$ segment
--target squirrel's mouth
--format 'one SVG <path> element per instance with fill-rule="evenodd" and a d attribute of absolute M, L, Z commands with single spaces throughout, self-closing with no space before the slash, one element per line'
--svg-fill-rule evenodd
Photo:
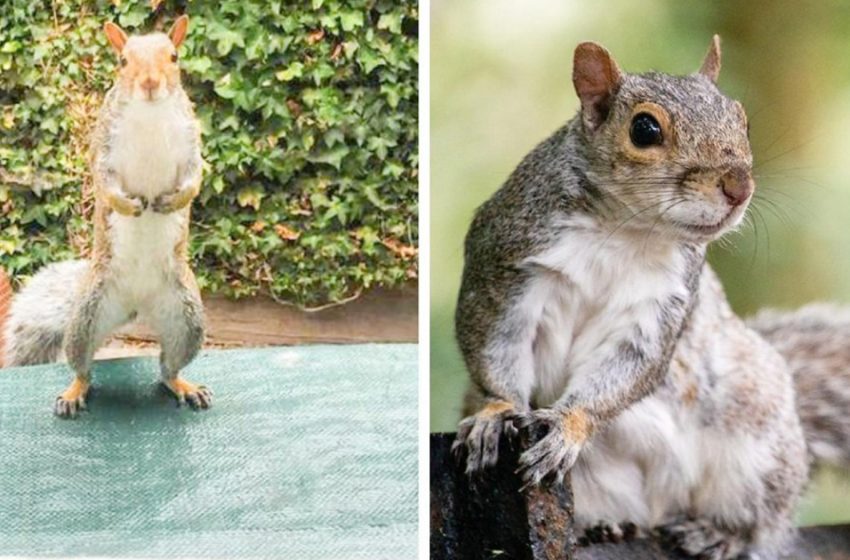
<path fill-rule="evenodd" d="M 696 233 L 702 236 L 711 236 L 720 233 L 727 228 L 729 224 L 733 221 L 736 213 L 735 208 L 733 208 L 719 221 L 712 224 L 698 224 L 675 221 L 674 224 L 678 227 L 693 233 Z"/>

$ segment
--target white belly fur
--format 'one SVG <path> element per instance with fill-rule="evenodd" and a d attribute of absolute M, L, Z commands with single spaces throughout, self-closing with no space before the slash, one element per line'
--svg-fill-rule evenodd
<path fill-rule="evenodd" d="M 762 486 L 761 477 L 773 467 L 770 442 L 742 431 L 738 434 L 704 421 L 699 406 L 683 406 L 679 397 L 660 389 L 627 409 L 588 440 L 572 472 L 577 524 L 580 530 L 599 524 L 629 521 L 648 529 L 693 511 L 733 524 L 745 522 L 752 512 L 746 501 Z M 672 246 L 624 234 L 610 238 L 589 227 L 569 230 L 558 244 L 525 262 L 537 272 L 524 306 L 538 318 L 534 342 L 532 402 L 535 407 L 548 407 L 564 394 L 581 385 L 598 373 L 599 358 L 618 352 L 619 335 L 637 325 L 646 336 L 658 335 L 658 307 L 647 302 L 660 302 L 674 295 L 688 299 L 684 256 Z M 736 364 L 716 361 L 712 364 L 720 384 Z M 723 356 L 719 346 L 735 342 L 723 337 L 712 338 L 713 350 Z"/>
<path fill-rule="evenodd" d="M 525 261 L 526 265 L 537 268 L 536 280 L 526 295 L 525 308 L 534 310 L 539 317 L 534 342 L 532 402 L 537 407 L 547 407 L 561 397 L 571 384 L 583 383 L 582 375 L 593 375 L 601 356 L 615 356 L 623 333 L 632 330 L 636 324 L 645 336 L 652 338 L 660 332 L 657 301 L 663 301 L 675 294 L 686 300 L 689 291 L 684 283 L 686 261 L 672 244 L 647 246 L 644 236 L 612 236 L 589 227 L 568 231 L 557 245 Z"/>
<path fill-rule="evenodd" d="M 109 165 L 116 170 L 125 193 L 144 196 L 150 203 L 158 195 L 175 191 L 184 165 L 191 159 L 194 146 L 191 131 L 191 122 L 176 98 L 168 98 L 159 102 L 131 101 L 124 107 L 113 126 L 108 158 Z M 173 292 L 173 283 L 179 273 L 174 249 L 183 238 L 187 217 L 186 212 L 160 214 L 148 209 L 139 217 L 124 216 L 114 213 L 109 216 L 109 233 L 112 257 L 110 264 L 114 277 L 121 280 L 112 287 L 115 296 L 125 310 L 145 315 L 159 295 Z"/>
<path fill-rule="evenodd" d="M 109 265 L 114 278 L 121 279 L 114 286 L 116 296 L 126 310 L 144 315 L 146 310 L 161 295 L 173 292 L 179 272 L 175 248 L 182 239 L 187 217 L 185 211 L 168 214 L 159 214 L 148 210 L 138 217 L 129 217 L 113 213 L 109 220 L 109 232 L 112 248 L 112 257 Z"/>
<path fill-rule="evenodd" d="M 671 513 L 687 511 L 692 491 L 700 476 L 702 462 L 695 419 L 683 417 L 661 398 L 650 396 L 627 409 L 606 428 L 588 442 L 572 472 L 578 523 L 584 528 L 603 522 L 616 523 L 628 520 L 642 527 L 652 527 L 664 522 Z"/>
<path fill-rule="evenodd" d="M 540 309 L 534 347 L 534 384 L 532 398 L 535 407 L 549 407 L 573 385 L 586 381 L 577 377 L 593 375 L 594 369 L 587 366 L 598 363 L 599 357 L 618 352 L 619 334 L 637 324 L 646 335 L 658 334 L 657 306 L 647 303 L 661 301 L 675 294 L 687 298 L 688 292 L 684 282 L 686 261 L 671 245 L 647 244 L 643 236 L 630 238 L 625 235 L 609 238 L 603 233 L 589 229 L 569 231 L 556 246 L 527 260 L 527 264 L 540 268 L 533 287 L 527 294 L 529 309 Z M 629 520 L 648 528 L 672 511 L 684 511 L 697 477 L 702 453 L 697 447 L 698 419 L 676 416 L 682 414 L 661 398 L 650 396 L 628 409 L 587 443 L 573 471 L 577 520 L 582 528 L 602 522 L 618 522 Z"/>
<path fill-rule="evenodd" d="M 770 448 L 771 443 L 743 433 L 736 434 L 700 423 L 697 409 L 677 406 L 662 395 L 652 395 L 631 406 L 586 444 L 572 472 L 577 526 L 581 530 L 603 523 L 631 522 L 645 529 L 671 522 L 691 511 L 698 511 L 731 524 L 751 522 L 752 509 L 747 505 L 753 491 L 762 487 L 760 480 L 769 469 L 776 467 Z"/>

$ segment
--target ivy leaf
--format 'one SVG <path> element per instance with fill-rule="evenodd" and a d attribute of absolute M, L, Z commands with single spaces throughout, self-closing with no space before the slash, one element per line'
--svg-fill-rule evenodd
<path fill-rule="evenodd" d="M 232 87 L 231 82 L 231 78 L 230 74 L 225 74 L 216 84 L 214 89 L 217 95 L 225 99 L 232 99 L 238 94 L 237 90 Z"/>
<path fill-rule="evenodd" d="M 1 49 L 0 47 L 0 52 L 5 53 L 12 53 L 16 52 L 20 50 L 22 46 L 21 42 L 16 40 L 12 40 L 4 43 Z"/>
<path fill-rule="evenodd" d="M 200 56 L 202 57 L 192 58 L 181 62 L 181 66 L 186 72 L 194 74 L 203 75 L 212 67 L 212 60 L 205 56 Z"/>
<path fill-rule="evenodd" d="M 298 78 L 302 77 L 303 70 L 304 66 L 301 62 L 294 62 L 285 69 L 275 73 L 276 78 L 281 81 L 289 81 Z"/>
<path fill-rule="evenodd" d="M 384 29 L 396 34 L 401 33 L 401 27 L 403 18 L 403 14 L 398 12 L 391 12 L 380 15 L 377 25 L 378 29 Z"/>
<path fill-rule="evenodd" d="M 259 211 L 261 202 L 265 195 L 264 189 L 256 185 L 252 185 L 250 186 L 241 188 L 238 192 L 237 198 L 238 204 L 242 207 L 251 207 Z"/>
<path fill-rule="evenodd" d="M 316 154 L 309 156 L 308 160 L 315 163 L 324 163 L 332 166 L 338 170 L 340 169 L 342 160 L 350 151 L 347 146 L 342 145 L 337 147 L 320 151 Z"/>
<path fill-rule="evenodd" d="M 118 21 L 121 26 L 125 28 L 134 28 L 140 26 L 144 21 L 146 16 L 145 12 L 137 10 L 127 12 L 123 13 L 119 16 Z"/>
<path fill-rule="evenodd" d="M 241 47 L 245 46 L 243 34 L 238 31 L 216 26 L 210 31 L 210 38 L 216 41 L 216 48 L 219 55 L 224 56 L 228 55 L 235 46 Z"/>
<path fill-rule="evenodd" d="M 205 169 L 201 192 L 193 207 L 190 254 L 199 285 L 207 292 L 242 298 L 262 291 L 308 307 L 339 300 L 372 286 L 396 286 L 418 276 L 416 259 L 410 256 L 417 239 L 417 114 L 415 106 L 418 73 L 416 36 L 402 33 L 419 11 L 416 0 L 312 0 L 305 4 L 313 10 L 292 9 L 283 0 L 191 0 L 192 25 L 179 55 L 184 87 L 200 121 Z M 28 188 L 12 188 L 0 179 L 0 255 L 16 283 L 48 263 L 85 255 L 92 236 L 91 202 L 87 194 L 89 135 L 104 95 L 115 79 L 117 60 L 101 31 L 104 17 L 115 20 L 131 34 L 153 30 L 161 13 L 170 20 L 179 2 L 144 0 L 108 0 L 101 10 L 91 10 L 92 0 L 62 0 L 54 10 L 34 9 L 32 0 L 3 0 L 0 18 L 0 90 L 9 93 L 0 109 L 0 168 L 9 176 L 27 178 Z"/>
<path fill-rule="evenodd" d="M 344 31 L 351 32 L 356 28 L 364 26 L 364 14 L 360 11 L 347 11 L 349 12 L 344 12 L 339 15 L 341 26 Z"/>

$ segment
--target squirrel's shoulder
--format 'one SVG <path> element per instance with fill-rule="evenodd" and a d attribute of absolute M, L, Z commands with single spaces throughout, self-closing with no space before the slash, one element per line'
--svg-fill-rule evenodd
<path fill-rule="evenodd" d="M 89 149 L 89 156 L 91 161 L 95 162 L 108 144 L 109 138 L 109 131 L 115 119 L 115 115 L 117 111 L 118 95 L 117 84 L 111 87 L 104 96 L 103 100 L 98 110 L 96 120 L 91 133 Z"/>
<path fill-rule="evenodd" d="M 486 258 L 510 261 L 518 260 L 540 249 L 552 240 L 553 233 L 550 222 L 557 216 L 586 210 L 585 191 L 590 187 L 587 178 L 587 164 L 577 151 L 576 123 L 574 118 L 544 140 L 525 156 L 506 181 L 489 199 L 476 209 L 465 243 L 466 258 Z"/>

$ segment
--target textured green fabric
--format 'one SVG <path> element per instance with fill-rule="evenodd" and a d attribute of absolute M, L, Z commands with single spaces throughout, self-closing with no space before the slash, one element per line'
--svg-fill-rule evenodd
<path fill-rule="evenodd" d="M 70 380 L 66 365 L 0 370 L 0 556 L 89 556 L 161 558 L 404 559 L 416 556 L 417 488 L 417 353 L 415 344 L 303 347 L 204 352 L 186 371 L 186 378 L 210 386 L 216 395 L 213 408 L 202 413 L 176 407 L 174 399 L 158 387 L 156 358 L 98 362 L 88 410 L 77 420 L 60 420 L 51 414 L 52 401 Z"/>

